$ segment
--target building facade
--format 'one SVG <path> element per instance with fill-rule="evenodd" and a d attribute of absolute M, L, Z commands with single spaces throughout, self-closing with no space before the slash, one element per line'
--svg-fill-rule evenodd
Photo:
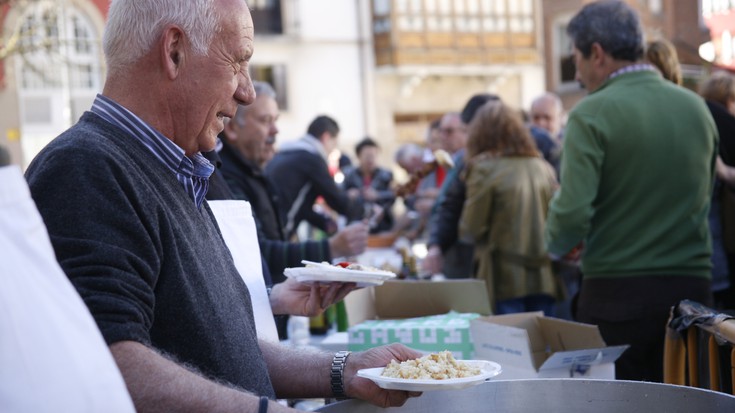
<path fill-rule="evenodd" d="M 249 0 L 256 28 L 255 53 L 251 63 L 253 78 L 271 82 L 278 92 L 281 112 L 279 141 L 289 141 L 303 135 L 310 121 L 320 113 L 335 117 L 342 129 L 340 149 L 352 157 L 354 144 L 368 134 L 383 146 L 383 165 L 391 164 L 393 151 L 403 142 L 423 142 L 428 124 L 448 111 L 459 111 L 471 95 L 483 92 L 496 93 L 511 106 L 527 109 L 534 97 L 546 90 L 561 94 L 567 110 L 586 93 L 575 83 L 570 46 L 565 30 L 570 19 L 587 0 Z M 103 86 L 104 70 L 101 42 L 108 0 L 16 0 L 13 7 L 2 7 L 3 42 L 0 46 L 0 141 L 11 149 L 14 162 L 25 166 L 48 141 L 75 122 Z M 701 76 L 703 60 L 699 56 L 699 46 L 710 39 L 707 26 L 729 1 L 627 0 L 641 13 L 648 37 L 663 36 L 675 43 L 687 77 L 693 82 Z M 717 46 L 723 59 L 734 55 L 730 32 L 719 28 Z"/>
<path fill-rule="evenodd" d="M 480 92 L 495 92 L 512 105 L 521 107 L 544 87 L 542 48 L 539 26 L 541 19 L 540 2 L 533 0 L 250 0 L 256 27 L 256 48 L 252 62 L 253 78 L 272 82 L 278 91 L 282 110 L 279 139 L 283 141 L 295 139 L 302 135 L 313 118 L 321 113 L 333 116 L 342 127 L 341 148 L 351 156 L 354 144 L 367 134 L 381 142 L 386 163 L 394 150 L 403 141 L 422 142 L 427 124 L 447 111 L 459 111 L 470 96 Z M 29 29 L 20 29 L 29 43 L 50 34 L 56 47 L 37 46 L 33 51 L 24 49 L 4 59 L 3 87 L 0 91 L 0 104 L 5 109 L 0 117 L 5 143 L 13 149 L 14 159 L 24 165 L 51 139 L 74 122 L 102 87 L 104 68 L 100 44 L 107 4 L 105 0 L 26 0 L 8 11 L 4 22 L 6 40 L 20 23 Z M 40 25 L 50 27 L 42 34 L 29 33 L 30 28 Z"/>
<path fill-rule="evenodd" d="M 710 30 L 709 41 L 699 47 L 699 52 L 701 57 L 712 64 L 716 67 L 731 71 L 735 71 L 735 1 L 723 0 L 703 0 L 701 9 L 703 22 Z"/>
<path fill-rule="evenodd" d="M 534 0 L 401 1 L 374 0 L 372 4 L 372 32 L 375 61 L 375 102 L 378 133 L 389 137 L 398 142 L 422 141 L 428 122 L 449 111 L 460 111 L 471 95 L 484 92 L 498 94 L 506 103 L 518 108 L 525 107 L 538 92 L 545 90 L 540 22 L 541 17 L 540 3 Z"/>
<path fill-rule="evenodd" d="M 482 92 L 496 93 L 513 106 L 521 107 L 545 87 L 539 25 L 541 19 L 540 2 L 533 0 L 309 0 L 271 1 L 252 1 L 256 30 L 255 77 L 275 83 L 280 94 L 286 93 L 287 106 L 282 105 L 281 140 L 289 140 L 302 134 L 311 118 L 321 113 L 332 115 L 342 125 L 341 149 L 352 157 L 354 144 L 367 134 L 375 139 L 383 146 L 383 164 L 389 164 L 394 150 L 403 142 L 413 141 L 423 143 L 428 123 L 449 111 L 460 111 L 471 95 Z"/>
<path fill-rule="evenodd" d="M 3 37 L 0 76 L 0 142 L 9 148 L 14 163 L 26 166 L 35 154 L 54 137 L 73 124 L 90 105 L 96 94 L 102 89 L 104 66 L 100 44 L 107 8 L 107 0 L 21 0 L 3 9 Z"/>

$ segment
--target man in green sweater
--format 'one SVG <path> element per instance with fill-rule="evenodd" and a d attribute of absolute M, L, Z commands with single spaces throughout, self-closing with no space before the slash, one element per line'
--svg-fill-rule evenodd
<path fill-rule="evenodd" d="M 622 1 L 601 1 L 586 5 L 570 22 L 567 31 L 573 42 L 577 78 L 591 93 L 571 111 L 567 125 L 561 171 L 562 186 L 551 202 L 545 236 L 550 253 L 563 256 L 582 244 L 581 268 L 584 275 L 577 308 L 577 320 L 598 325 L 608 345 L 631 344 L 616 365 L 618 379 L 662 381 L 664 334 L 669 308 L 685 298 L 709 304 L 711 297 L 710 287 L 711 249 L 707 219 L 718 137 L 716 128 L 702 100 L 693 93 L 664 80 L 653 66 L 639 63 L 643 52 L 643 35 L 637 14 Z"/>

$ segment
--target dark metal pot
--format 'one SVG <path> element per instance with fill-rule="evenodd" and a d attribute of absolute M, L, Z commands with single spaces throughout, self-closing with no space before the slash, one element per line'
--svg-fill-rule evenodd
<path fill-rule="evenodd" d="M 560 379 L 539 379 L 533 380 L 491 381 L 468 389 L 426 392 L 420 397 L 410 399 L 403 407 L 387 409 L 380 408 L 361 401 L 351 400 L 331 404 L 316 410 L 325 413 L 376 413 L 380 412 L 403 413 L 447 412 L 470 413 L 501 412 L 523 413 L 554 412 L 574 413 L 583 412 L 605 413 L 694 412 L 735 412 L 735 396 L 696 388 L 644 382 L 604 380 Z"/>

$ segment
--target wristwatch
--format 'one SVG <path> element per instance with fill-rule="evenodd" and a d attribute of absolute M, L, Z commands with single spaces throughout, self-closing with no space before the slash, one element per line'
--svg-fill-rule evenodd
<path fill-rule="evenodd" d="M 334 398 L 346 398 L 344 384 L 344 368 L 347 358 L 352 353 L 348 351 L 339 351 L 334 356 L 332 361 L 330 374 L 332 391 Z"/>

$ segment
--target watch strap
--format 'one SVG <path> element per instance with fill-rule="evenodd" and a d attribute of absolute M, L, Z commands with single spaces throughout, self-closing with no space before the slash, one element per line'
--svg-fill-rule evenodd
<path fill-rule="evenodd" d="M 265 396 L 261 396 L 259 402 L 259 406 L 258 413 L 267 413 L 268 409 L 268 403 L 269 399 Z"/>
<path fill-rule="evenodd" d="M 330 380 L 332 392 L 335 398 L 345 398 L 344 377 L 344 369 L 347 359 L 351 352 L 347 351 L 340 351 L 334 354 L 331 366 L 330 375 Z"/>

